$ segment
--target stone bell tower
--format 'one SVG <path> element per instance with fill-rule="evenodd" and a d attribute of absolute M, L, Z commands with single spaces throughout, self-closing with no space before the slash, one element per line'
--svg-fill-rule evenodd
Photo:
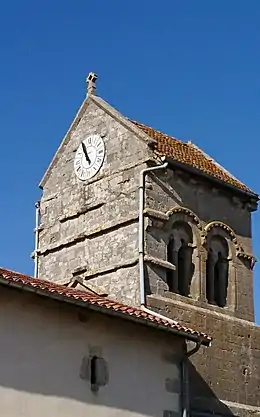
<path fill-rule="evenodd" d="M 201 348 L 190 364 L 190 382 L 192 415 L 232 415 L 249 416 L 252 412 L 260 416 L 260 328 L 254 324 L 253 271 L 255 260 L 252 251 L 251 215 L 257 208 L 258 196 L 193 144 L 181 142 L 153 129 L 140 125 L 148 133 L 158 141 L 157 150 L 167 156 L 168 168 L 166 172 L 160 172 L 147 178 L 145 214 L 147 219 L 146 230 L 146 257 L 169 261 L 176 269 L 170 269 L 146 262 L 146 272 L 149 295 L 149 307 L 159 313 L 181 321 L 191 327 L 195 325 L 213 336 L 212 347 L 207 351 Z"/>
<path fill-rule="evenodd" d="M 40 184 L 42 191 L 40 206 L 41 219 L 37 232 L 35 257 L 37 276 L 67 285 L 80 285 L 101 294 L 108 294 L 110 298 L 134 305 L 140 305 L 139 266 L 140 238 L 140 214 L 143 239 L 141 243 L 143 253 L 145 286 L 148 305 L 153 310 L 213 336 L 212 348 L 205 350 L 202 346 L 190 363 L 190 400 L 192 416 L 255 416 L 260 415 L 260 329 L 254 324 L 253 281 L 253 268 L 255 261 L 252 251 L 251 214 L 257 209 L 258 195 L 237 179 L 195 145 L 183 142 L 149 127 L 126 118 L 96 94 L 96 74 L 90 73 L 87 80 L 87 95 L 51 162 Z M 144 169 L 162 164 L 162 159 L 168 163 L 167 168 L 147 173 L 142 186 L 144 192 L 143 205 L 139 204 L 140 176 Z"/>
<path fill-rule="evenodd" d="M 98 293 L 107 294 L 111 297 L 130 304 L 139 305 L 138 228 L 138 192 L 140 171 L 147 166 L 147 162 L 157 163 L 160 158 L 153 154 L 149 144 L 156 142 L 102 99 L 96 95 L 96 74 L 90 73 L 87 79 L 87 95 L 52 160 L 40 184 L 42 191 L 40 206 L 41 219 L 38 229 L 38 245 L 34 255 L 37 262 L 37 276 L 62 284 L 73 285 L 76 281 Z"/>

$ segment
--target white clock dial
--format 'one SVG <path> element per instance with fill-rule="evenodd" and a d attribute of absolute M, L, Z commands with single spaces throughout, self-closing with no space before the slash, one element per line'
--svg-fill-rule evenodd
<path fill-rule="evenodd" d="M 105 147 L 103 139 L 98 135 L 91 135 L 82 141 L 77 150 L 75 157 L 74 163 L 74 167 L 75 173 L 78 178 L 83 181 L 88 180 L 95 176 L 98 172 L 103 164 L 105 153 Z"/>

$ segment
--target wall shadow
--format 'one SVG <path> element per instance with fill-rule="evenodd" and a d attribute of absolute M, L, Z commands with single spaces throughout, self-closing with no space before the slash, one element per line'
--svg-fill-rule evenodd
<path fill-rule="evenodd" d="M 188 363 L 189 383 L 190 407 L 191 417 L 204 416 L 209 416 L 211 415 L 224 417 L 227 416 L 234 416 L 233 412 L 231 411 L 229 407 L 219 400 L 213 391 L 199 373 L 194 365 L 189 359 Z"/>

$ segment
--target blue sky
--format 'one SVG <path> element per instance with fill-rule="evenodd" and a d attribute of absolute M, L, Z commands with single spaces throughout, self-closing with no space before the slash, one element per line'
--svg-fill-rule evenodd
<path fill-rule="evenodd" d="M 2 2 L 0 16 L 0 48 L 1 54 L 0 77 L 1 144 L 0 187 L 1 192 L 0 219 L 1 240 L 0 249 L 2 266 L 31 274 L 34 270 L 30 255 L 34 247 L 35 201 L 41 196 L 37 185 L 85 95 L 85 77 L 90 70 L 99 74 L 98 93 L 124 114 L 185 140 L 190 140 L 202 148 L 254 190 L 260 193 L 259 177 L 260 95 L 260 2 L 256 0 L 247 1 L 167 0 L 160 2 L 153 0 L 95 0 L 53 1 L 37 2 L 30 0 L 16 1 Z M 254 252 L 260 257 L 260 213 L 253 215 Z M 260 297 L 260 262 L 255 268 L 255 300 Z M 260 307 L 256 304 L 256 320 L 260 323 Z"/>

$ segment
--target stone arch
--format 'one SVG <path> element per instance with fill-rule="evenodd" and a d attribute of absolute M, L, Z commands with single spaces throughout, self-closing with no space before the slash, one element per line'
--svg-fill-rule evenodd
<path fill-rule="evenodd" d="M 166 214 L 168 218 L 164 225 L 164 230 L 168 231 L 169 232 L 172 228 L 174 223 L 178 221 L 188 224 L 191 228 L 193 233 L 193 247 L 200 247 L 201 245 L 201 235 L 203 228 L 201 223 L 198 217 L 189 209 L 185 207 L 178 206 L 176 207 L 171 208 L 173 209 L 168 210 Z"/>
<path fill-rule="evenodd" d="M 245 252 L 243 248 L 239 243 L 236 234 L 232 228 L 224 223 L 219 221 L 214 221 L 209 223 L 205 226 L 203 231 L 201 235 L 201 241 L 202 245 L 205 245 L 207 239 L 207 235 L 215 228 L 221 228 L 230 238 L 230 240 L 233 244 L 234 248 L 233 252 L 232 249 L 231 250 L 233 257 L 235 254 L 238 258 L 249 262 L 249 263 L 254 265 L 257 261 L 254 255 Z"/>
<path fill-rule="evenodd" d="M 237 253 L 241 251 L 241 248 L 238 242 L 237 237 L 234 231 L 231 227 L 220 221 L 212 221 L 205 226 L 203 230 L 201 240 L 203 246 L 206 243 L 207 237 L 211 231 L 215 228 L 219 228 L 223 230 L 230 238 L 230 240 L 233 244 Z"/>
<path fill-rule="evenodd" d="M 169 219 L 173 216 L 179 215 L 178 218 L 181 215 L 187 218 L 189 218 L 189 221 L 192 221 L 197 226 L 199 230 L 202 230 L 202 225 L 199 219 L 195 214 L 194 212 L 189 209 L 185 207 L 179 206 L 175 207 L 173 207 L 173 208 L 167 211 L 166 215 L 167 215 Z"/>
<path fill-rule="evenodd" d="M 201 273 L 200 275 L 201 265 L 201 254 L 204 249 L 201 244 L 201 235 L 203 228 L 202 224 L 199 218 L 193 211 L 188 208 L 180 206 L 176 206 L 168 210 L 166 214 L 168 218 L 164 224 L 164 229 L 169 237 L 170 238 L 173 227 L 177 222 L 181 222 L 187 224 L 190 228 L 192 232 L 192 239 L 189 245 L 192 256 L 192 263 L 191 267 L 193 271 L 193 275 L 190 284 L 190 297 L 196 299 L 200 299 L 202 290 Z"/>

